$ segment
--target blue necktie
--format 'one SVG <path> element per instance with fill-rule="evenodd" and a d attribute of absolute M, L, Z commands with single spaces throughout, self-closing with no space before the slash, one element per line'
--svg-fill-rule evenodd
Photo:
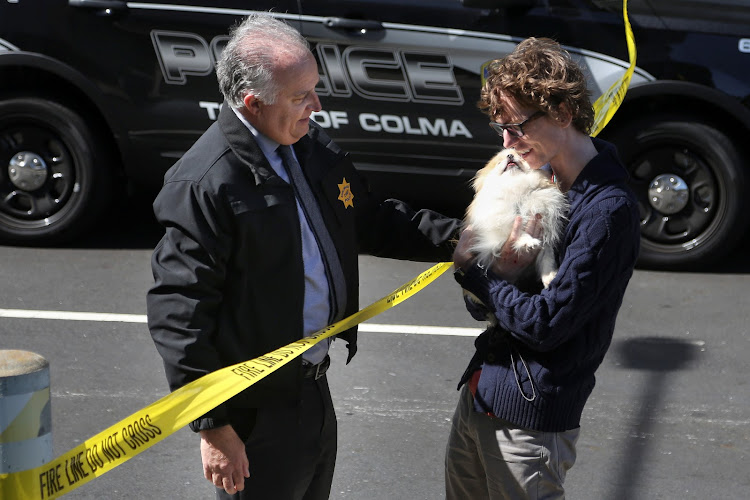
<path fill-rule="evenodd" d="M 333 322 L 343 318 L 346 298 L 346 288 L 344 274 L 334 244 L 326 227 L 316 199 L 304 176 L 301 167 L 294 156 L 291 147 L 282 145 L 278 149 L 282 161 L 289 176 L 292 187 L 306 217 L 307 221 L 315 236 L 326 270 L 330 293 L 331 314 L 329 320 Z"/>

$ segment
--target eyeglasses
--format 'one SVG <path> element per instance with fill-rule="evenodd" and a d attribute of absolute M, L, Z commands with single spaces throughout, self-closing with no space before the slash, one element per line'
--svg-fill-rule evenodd
<path fill-rule="evenodd" d="M 503 124 L 495 122 L 490 122 L 489 124 L 495 131 L 498 135 L 502 137 L 505 130 L 507 130 L 510 136 L 519 137 L 524 135 L 523 129 L 522 127 L 531 121 L 546 114 L 542 111 L 537 111 L 520 123 L 508 124 Z"/>

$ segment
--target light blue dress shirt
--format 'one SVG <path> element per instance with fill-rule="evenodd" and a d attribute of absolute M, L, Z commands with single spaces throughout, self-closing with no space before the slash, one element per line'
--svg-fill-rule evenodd
<path fill-rule="evenodd" d="M 309 226 L 298 199 L 297 210 L 301 228 L 302 246 L 305 280 L 303 312 L 303 335 L 307 337 L 327 326 L 330 314 L 329 286 L 325 268 L 315 236 Z M 257 143 L 273 169 L 284 181 L 289 182 L 289 178 L 277 149 L 279 144 L 261 133 L 246 120 L 237 109 L 232 109 L 235 113 L 255 137 Z M 326 339 L 319 342 L 303 354 L 303 359 L 311 363 L 316 364 L 324 360 L 330 344 L 330 339 Z M 294 303 L 289 307 L 297 307 Z M 282 296 L 278 300 L 285 300 Z"/>

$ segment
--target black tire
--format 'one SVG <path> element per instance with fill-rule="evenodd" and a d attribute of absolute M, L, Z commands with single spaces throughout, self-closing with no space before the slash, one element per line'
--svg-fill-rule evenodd
<path fill-rule="evenodd" d="M 58 103 L 39 98 L 18 98 L 0 102 L 0 240 L 4 243 L 45 245 L 68 241 L 86 231 L 104 211 L 112 195 L 111 160 L 103 141 L 78 113 Z"/>
<path fill-rule="evenodd" d="M 745 163 L 737 148 L 725 134 L 711 126 L 672 116 L 658 116 L 633 122 L 614 132 L 609 138 L 617 145 L 620 156 L 631 175 L 630 184 L 638 197 L 641 216 L 641 251 L 639 261 L 641 267 L 665 269 L 694 269 L 717 263 L 719 259 L 733 249 L 747 227 L 747 218 L 744 213 L 745 199 Z M 657 181 L 671 189 L 658 191 Z"/>

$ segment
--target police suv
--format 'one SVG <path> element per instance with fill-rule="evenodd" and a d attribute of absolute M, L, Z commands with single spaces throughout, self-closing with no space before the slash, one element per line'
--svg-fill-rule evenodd
<path fill-rule="evenodd" d="M 440 208 L 469 201 L 468 180 L 502 145 L 477 108 L 482 64 L 509 53 L 525 36 L 545 36 L 557 39 L 584 65 L 595 99 L 620 77 L 629 65 L 621 0 L 141 0 L 0 0 L 0 242 L 27 244 L 51 244 L 70 239 L 106 219 L 106 208 L 124 182 L 157 189 L 165 172 L 216 118 L 222 102 L 213 70 L 231 25 L 250 12 L 268 10 L 298 28 L 310 41 L 319 64 L 322 111 L 313 117 L 343 147 L 351 152 L 358 168 L 385 194 Z M 745 215 L 750 138 L 750 2 L 741 0 L 629 0 L 628 9 L 638 51 L 637 64 L 625 102 L 600 136 L 616 143 L 639 198 L 642 223 L 642 265 L 664 268 L 692 267 L 711 262 L 733 247 L 750 221 Z"/>

